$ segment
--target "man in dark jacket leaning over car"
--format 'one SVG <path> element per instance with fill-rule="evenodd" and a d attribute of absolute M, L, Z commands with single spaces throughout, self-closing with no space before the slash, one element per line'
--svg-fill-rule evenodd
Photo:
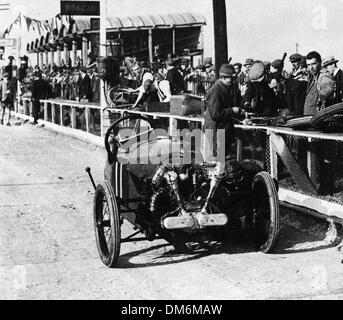
<path fill-rule="evenodd" d="M 218 150 L 225 146 L 225 156 L 229 156 L 232 152 L 232 143 L 234 139 L 234 118 L 235 114 L 239 114 L 241 110 L 238 106 L 235 106 L 232 87 L 234 84 L 234 77 L 235 73 L 233 65 L 225 64 L 221 66 L 219 73 L 219 78 L 211 88 L 208 93 L 206 99 L 206 104 L 207 108 L 205 114 L 205 123 L 204 128 L 207 134 L 209 129 L 213 130 L 213 140 L 208 142 L 211 146 L 213 156 L 216 156 Z M 223 147 L 220 142 L 217 146 L 217 131 L 224 128 L 225 132 L 225 142 Z"/>

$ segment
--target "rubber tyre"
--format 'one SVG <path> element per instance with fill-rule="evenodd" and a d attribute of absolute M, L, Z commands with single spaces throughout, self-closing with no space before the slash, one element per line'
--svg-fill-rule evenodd
<path fill-rule="evenodd" d="M 107 180 L 97 186 L 94 197 L 93 210 L 94 226 L 98 251 L 102 261 L 107 267 L 111 268 L 115 267 L 118 258 L 120 254 L 121 236 L 121 223 L 116 198 L 112 187 L 109 181 Z M 108 218 L 104 220 L 104 210 L 107 210 Z"/>
<path fill-rule="evenodd" d="M 252 186 L 253 196 L 253 227 L 254 237 L 259 250 L 264 253 L 268 253 L 271 252 L 275 244 L 278 234 L 280 226 L 280 214 L 278 194 L 276 184 L 268 172 L 260 172 L 254 177 Z"/>
<path fill-rule="evenodd" d="M 312 121 L 311 123 L 312 117 L 313 116 L 307 116 L 305 117 L 297 118 L 289 120 L 286 122 L 285 126 L 292 128 L 302 128 L 311 127 L 312 125 Z"/>
<path fill-rule="evenodd" d="M 324 109 L 320 111 L 315 115 L 313 117 L 311 122 L 313 127 L 319 127 L 321 123 L 322 122 L 326 120 L 331 116 L 338 114 L 343 114 L 343 103 L 339 103 L 339 104 L 334 105 Z"/>

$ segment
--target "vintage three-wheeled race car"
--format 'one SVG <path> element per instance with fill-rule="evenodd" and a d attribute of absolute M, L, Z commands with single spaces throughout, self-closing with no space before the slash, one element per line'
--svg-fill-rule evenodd
<path fill-rule="evenodd" d="M 88 168 L 95 189 L 94 202 L 94 223 L 97 246 L 102 262 L 109 267 L 115 267 L 120 253 L 121 244 L 136 241 L 163 239 L 180 251 L 189 249 L 189 244 L 223 239 L 234 230 L 248 230 L 260 251 L 268 253 L 272 250 L 278 235 L 280 222 L 277 184 L 267 172 L 249 160 L 238 162 L 228 158 L 224 171 L 220 169 L 221 163 L 200 161 L 192 163 L 170 163 L 170 151 L 160 157 L 159 163 L 152 163 L 148 156 L 149 150 L 178 150 L 181 159 L 185 146 L 174 148 L 182 143 L 181 139 L 156 134 L 154 121 L 142 115 L 127 115 L 114 122 L 107 132 L 105 139 L 107 155 L 103 181 L 96 187 Z M 122 228 L 124 221 L 131 223 L 134 231 L 132 235 L 122 238 Z M 127 127 L 134 128 L 132 136 L 124 136 L 120 133 Z M 140 161 L 130 161 L 131 154 L 139 154 Z M 165 148 L 166 143 L 169 147 Z"/>

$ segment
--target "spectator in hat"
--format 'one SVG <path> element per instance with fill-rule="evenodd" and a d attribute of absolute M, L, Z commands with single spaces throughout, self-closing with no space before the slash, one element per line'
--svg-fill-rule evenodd
<path fill-rule="evenodd" d="M 290 76 L 290 78 L 297 80 L 303 81 L 307 81 L 306 73 L 302 66 L 302 62 L 303 56 L 297 53 L 294 54 L 290 56 L 290 61 L 292 65 L 293 70 Z"/>
<path fill-rule="evenodd" d="M 181 73 L 178 69 L 179 66 L 181 62 L 181 60 L 176 57 L 174 56 L 176 55 L 170 55 L 170 56 L 166 62 L 167 67 L 167 71 L 166 80 L 168 80 L 170 84 L 171 94 L 174 95 L 178 95 L 186 91 L 185 87 L 184 80 Z"/>
<path fill-rule="evenodd" d="M 46 80 L 42 79 L 42 74 L 39 72 L 34 72 L 33 74 L 33 78 L 34 80 L 32 86 L 32 94 L 31 98 L 32 102 L 32 111 L 33 117 L 34 119 L 33 124 L 38 124 L 38 120 L 41 115 L 41 105 L 40 100 L 49 98 L 51 94 L 51 88 L 49 84 Z"/>
<path fill-rule="evenodd" d="M 206 97 L 206 101 L 207 109 L 205 113 L 205 121 L 204 130 L 213 129 L 213 140 L 209 141 L 210 151 L 215 157 L 218 149 L 224 147 L 226 156 L 233 152 L 232 145 L 234 141 L 234 118 L 235 114 L 239 114 L 241 110 L 239 107 L 234 104 L 234 98 L 232 94 L 232 87 L 235 80 L 234 79 L 235 72 L 233 66 L 228 64 L 221 65 L 219 72 L 219 78 L 211 88 Z M 216 134 L 218 129 L 225 129 L 225 146 L 217 145 Z"/>
<path fill-rule="evenodd" d="M 12 79 L 13 67 L 13 63 L 14 57 L 12 56 L 10 56 L 8 57 L 9 61 L 8 65 L 6 66 L 4 70 L 8 75 L 8 80 L 11 81 Z"/>
<path fill-rule="evenodd" d="M 3 78 L 0 85 L 0 90 L 1 90 L 0 94 L 1 98 L 2 110 L 1 124 L 4 124 L 4 117 L 6 109 L 6 107 L 8 111 L 8 115 L 7 126 L 10 126 L 11 112 L 14 108 L 14 103 L 16 91 L 16 85 L 10 78 L 8 73 L 4 73 Z"/>
<path fill-rule="evenodd" d="M 253 112 L 260 116 L 268 117 L 277 115 L 277 111 L 280 107 L 278 100 L 275 95 L 274 91 L 269 85 L 267 77 L 265 71 L 265 64 L 261 61 L 255 61 L 251 67 L 249 74 L 250 81 L 248 84 L 247 89 L 243 98 L 244 108 L 245 109 Z"/>
<path fill-rule="evenodd" d="M 79 97 L 79 101 L 83 100 L 87 100 L 88 102 L 92 102 L 93 95 L 92 90 L 91 81 L 87 73 L 87 69 L 86 67 L 82 67 L 80 70 L 79 88 L 78 97 Z"/>
<path fill-rule="evenodd" d="M 334 79 L 335 83 L 336 84 L 335 89 L 331 103 L 333 104 L 337 104 L 342 102 L 343 100 L 343 73 L 341 69 L 337 67 L 337 62 L 340 62 L 333 57 L 334 56 L 330 56 L 326 58 L 325 58 L 323 62 L 323 68 L 325 68 Z"/>
<path fill-rule="evenodd" d="M 282 76 L 283 71 L 284 67 L 284 63 L 281 59 L 277 59 L 273 61 L 271 65 L 271 74 L 276 73 Z"/>

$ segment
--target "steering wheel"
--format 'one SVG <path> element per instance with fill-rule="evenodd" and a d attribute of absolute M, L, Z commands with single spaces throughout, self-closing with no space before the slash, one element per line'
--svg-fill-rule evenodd
<path fill-rule="evenodd" d="M 154 133 L 155 127 L 151 120 L 147 117 L 142 115 L 136 114 L 125 116 L 115 121 L 111 126 L 106 133 L 105 138 L 105 147 L 109 158 L 109 162 L 114 162 L 117 158 L 117 154 L 119 149 L 123 148 L 124 145 L 131 141 L 137 141 L 138 138 L 148 134 Z M 132 135 L 129 137 L 124 137 L 124 138 L 120 136 L 120 129 L 131 129 L 133 128 Z M 140 126 L 142 120 L 147 122 L 148 126 L 148 130 L 143 132 L 139 132 Z M 136 121 L 134 126 L 130 125 L 133 123 L 130 121 Z"/>

